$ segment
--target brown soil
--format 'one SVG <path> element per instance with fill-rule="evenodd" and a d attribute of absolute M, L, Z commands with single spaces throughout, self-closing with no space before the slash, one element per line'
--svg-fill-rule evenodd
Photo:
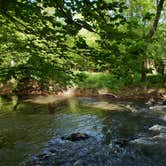
<path fill-rule="evenodd" d="M 123 99 L 128 98 L 142 100 L 147 99 L 152 99 L 152 98 L 156 100 L 164 100 L 166 99 L 165 94 L 166 96 L 166 88 L 153 88 L 139 87 L 136 87 L 132 88 L 126 88 L 117 93 L 118 97 Z"/>
<path fill-rule="evenodd" d="M 122 89 L 117 92 L 111 92 L 99 93 L 99 91 L 97 90 L 91 89 L 87 89 L 83 90 L 77 89 L 75 92 L 75 96 L 81 96 L 94 97 L 109 98 L 116 99 L 120 99 L 124 100 L 126 99 L 143 100 L 148 100 L 153 98 L 153 99 L 157 101 L 166 100 L 166 88 L 154 88 L 136 87 L 127 87 L 123 89 Z"/>
<path fill-rule="evenodd" d="M 105 98 L 120 99 L 124 99 L 145 100 L 152 99 L 152 98 L 157 101 L 163 100 L 166 101 L 166 88 L 155 88 L 137 87 L 127 87 L 125 88 L 118 91 L 119 92 L 103 91 L 101 94 L 99 89 L 83 89 L 77 88 L 68 96 L 75 96 L 94 97 Z M 29 86 L 20 86 L 19 91 L 13 92 L 10 87 L 11 86 L 4 86 L 0 85 L 0 95 L 9 95 L 14 94 L 12 95 L 17 95 L 21 98 L 29 98 L 33 96 L 40 95 L 47 96 L 51 95 L 60 96 L 58 95 L 59 93 L 61 97 L 62 96 L 64 95 L 61 89 L 61 93 L 60 93 L 57 91 L 47 92 L 43 90 L 36 84 L 28 84 Z"/>

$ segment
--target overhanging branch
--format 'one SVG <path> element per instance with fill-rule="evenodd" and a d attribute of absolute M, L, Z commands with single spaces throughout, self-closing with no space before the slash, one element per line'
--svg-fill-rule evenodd
<path fill-rule="evenodd" d="M 91 25 L 90 25 L 86 22 L 79 20 L 74 20 L 65 12 L 63 8 L 58 1 L 55 1 L 55 2 L 57 6 L 57 9 L 58 7 L 60 11 L 61 11 L 65 18 L 69 19 L 67 20 L 69 21 L 73 24 L 74 24 L 80 28 L 84 28 L 91 32 L 98 33 L 92 29 Z"/>

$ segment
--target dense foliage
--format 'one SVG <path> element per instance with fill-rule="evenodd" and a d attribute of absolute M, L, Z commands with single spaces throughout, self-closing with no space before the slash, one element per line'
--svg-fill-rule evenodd
<path fill-rule="evenodd" d="M 76 71 L 110 72 L 117 79 L 125 78 L 132 79 L 137 75 L 142 73 L 142 79 L 146 81 L 146 74 L 155 72 L 164 75 L 166 71 L 166 60 L 165 56 L 166 48 L 166 21 L 164 16 L 165 12 L 165 7 L 164 0 L 143 0 L 128 1 L 122 0 L 0 0 L 0 81 L 4 82 L 14 78 L 16 80 L 22 80 L 26 78 L 42 82 L 54 81 L 63 86 L 73 84 L 76 80 L 81 78 Z"/>

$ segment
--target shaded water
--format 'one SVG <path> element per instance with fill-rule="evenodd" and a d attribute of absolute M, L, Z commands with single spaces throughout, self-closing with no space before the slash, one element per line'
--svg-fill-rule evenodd
<path fill-rule="evenodd" d="M 50 104 L 41 104 L 26 102 L 20 102 L 20 103 L 15 111 L 13 110 L 15 107 L 18 99 L 14 97 L 10 99 L 6 99 L 0 98 L 0 163 L 4 166 L 15 166 L 30 156 L 39 152 L 47 142 L 54 137 L 59 137 L 72 134 L 70 133 L 81 132 L 86 133 L 94 137 L 98 140 L 103 142 L 103 144 L 110 144 L 114 139 L 124 138 L 130 140 L 130 143 L 140 147 L 142 153 L 149 158 L 155 164 L 161 166 L 166 166 L 166 132 L 164 127 L 166 126 L 166 112 L 165 107 L 158 108 L 148 107 L 142 102 L 126 101 L 119 101 L 113 104 L 120 104 L 127 107 L 130 106 L 132 111 L 120 111 L 103 109 L 89 106 L 89 103 L 96 103 L 101 101 L 89 98 L 83 98 L 69 99 L 62 102 L 58 107 Z M 107 105 L 112 102 L 107 100 Z"/>

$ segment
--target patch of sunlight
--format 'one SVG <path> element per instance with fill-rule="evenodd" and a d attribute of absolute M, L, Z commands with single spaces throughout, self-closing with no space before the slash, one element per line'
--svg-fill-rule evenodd
<path fill-rule="evenodd" d="M 52 95 L 48 96 L 39 96 L 29 99 L 28 99 L 24 101 L 29 102 L 37 104 L 45 104 L 56 103 L 60 101 L 64 100 L 68 97 L 64 96 L 57 96 Z"/>
<path fill-rule="evenodd" d="M 99 35 L 96 34 L 92 32 L 90 32 L 87 30 L 83 28 L 79 31 L 78 35 L 83 36 L 81 37 L 85 37 L 87 45 L 89 45 L 91 47 L 98 47 L 98 43 L 96 41 L 100 39 Z"/>
<path fill-rule="evenodd" d="M 92 107 L 101 109 L 105 110 L 114 111 L 132 111 L 132 108 L 129 107 L 121 104 L 111 104 L 107 102 L 92 102 L 94 103 L 85 104 L 89 107 Z"/>

